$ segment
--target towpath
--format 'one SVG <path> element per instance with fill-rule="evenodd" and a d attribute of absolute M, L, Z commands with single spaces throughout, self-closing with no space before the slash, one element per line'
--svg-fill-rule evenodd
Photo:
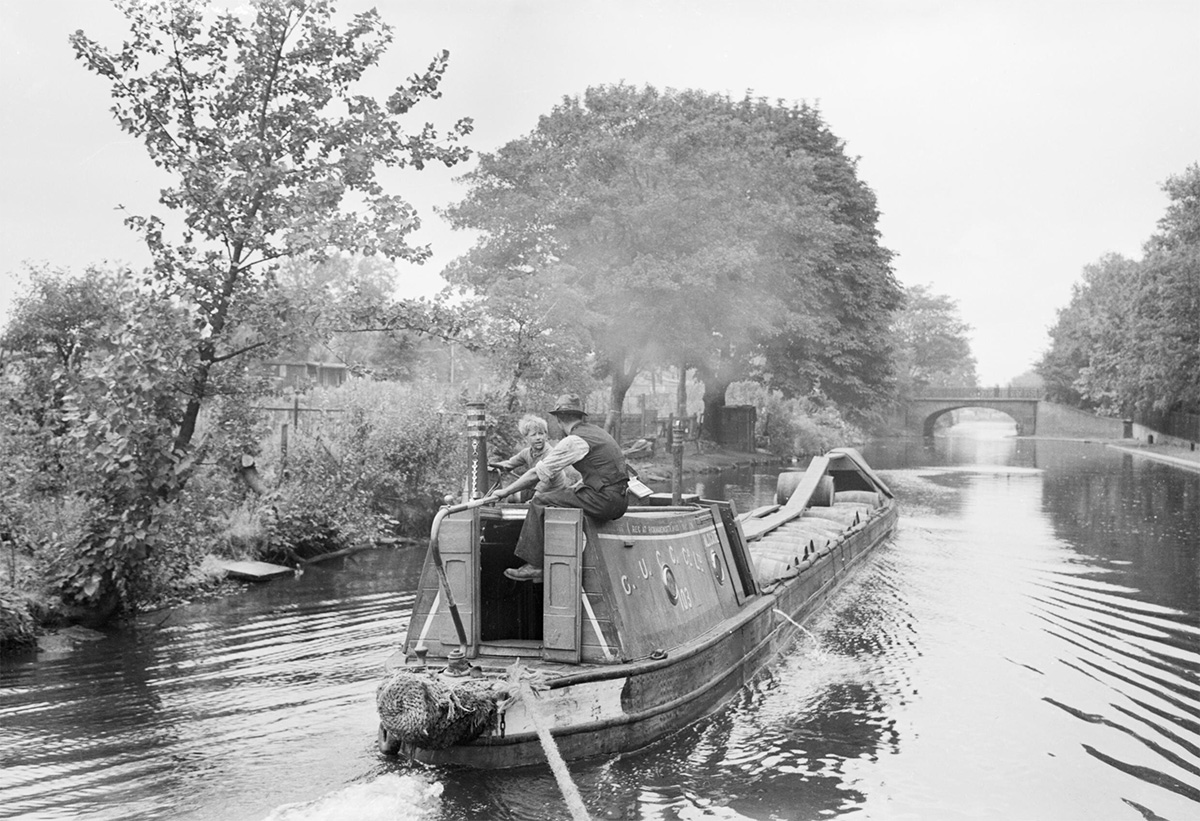
<path fill-rule="evenodd" d="M 1200 451 L 1171 445 L 1143 445 L 1109 444 L 1109 447 L 1134 454 L 1134 455 L 1170 464 L 1188 470 L 1200 472 Z"/>

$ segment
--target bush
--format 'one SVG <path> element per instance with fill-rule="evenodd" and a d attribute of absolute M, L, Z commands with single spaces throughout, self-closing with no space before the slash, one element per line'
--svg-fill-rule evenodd
<path fill-rule="evenodd" d="M 338 388 L 315 391 L 310 398 L 310 406 L 330 410 L 318 424 L 305 421 L 292 438 L 285 467 L 277 453 L 264 455 L 263 461 L 269 471 L 282 478 L 276 503 L 278 515 L 273 534 L 298 533 L 305 519 L 328 539 L 343 543 L 371 537 L 386 527 L 411 536 L 427 529 L 444 496 L 458 491 L 464 471 L 465 436 L 464 407 L 448 386 L 431 383 L 392 383 L 353 379 Z"/>
<path fill-rule="evenodd" d="M 756 437 L 760 446 L 781 457 L 791 457 L 823 454 L 831 448 L 861 442 L 864 436 L 859 429 L 844 419 L 836 406 L 819 394 L 807 397 L 785 398 L 780 392 L 768 389 L 755 383 L 737 383 L 729 389 L 729 401 L 733 404 L 754 404 L 757 410 Z"/>
<path fill-rule="evenodd" d="M 211 581 L 198 572 L 206 556 L 222 548 L 222 538 L 229 510 L 234 508 L 244 499 L 245 491 L 230 471 L 220 465 L 206 464 L 195 470 L 187 484 L 170 501 L 160 504 L 156 511 L 157 537 L 132 579 L 130 590 L 134 606 L 153 606 L 191 594 Z"/>
<path fill-rule="evenodd" d="M 30 493 L 19 501 L 20 516 L 14 520 L 13 531 L 18 548 L 29 559 L 31 575 L 38 579 L 49 578 L 66 553 L 84 537 L 94 516 L 93 506 L 82 496 L 71 494 L 48 494 Z"/>
<path fill-rule="evenodd" d="M 268 543 L 270 524 L 274 517 L 272 507 L 257 500 L 248 499 L 244 503 L 222 511 L 216 522 L 217 532 L 213 553 L 229 559 L 240 560 L 257 558 L 263 555 Z"/>
<path fill-rule="evenodd" d="M 202 420 L 202 445 L 168 494 L 156 494 L 152 482 L 136 481 L 132 469 L 162 450 L 148 445 L 110 470 L 105 470 L 121 453 L 103 460 L 95 454 L 114 438 L 104 434 L 113 423 L 76 408 L 74 430 L 88 429 L 88 436 L 54 435 L 51 429 L 30 424 L 29 417 L 0 402 L 0 443 L 8 453 L 8 473 L 0 479 L 0 536 L 11 541 L 18 566 L 12 586 L 38 594 L 57 589 L 66 594 L 67 614 L 84 619 L 88 606 L 100 619 L 124 609 L 160 605 L 209 586 L 204 560 L 211 554 L 235 559 L 308 557 L 375 540 L 383 534 L 424 534 L 444 496 L 459 490 L 465 460 L 463 407 L 459 397 L 440 385 L 380 383 L 357 379 L 338 389 L 318 391 L 310 402 L 331 411 L 320 424 L 304 419 L 293 437 L 286 465 L 275 447 L 259 452 L 262 437 L 257 418 L 223 399 L 214 399 Z M 234 468 L 237 454 L 256 455 L 261 478 L 270 491 L 262 496 L 250 492 Z M 30 612 L 6 601 L 3 619 L 16 637 L 25 633 L 17 614 Z M 55 482 L 45 482 L 47 459 L 63 466 Z M 153 426 L 128 423 L 130 432 Z"/>
<path fill-rule="evenodd" d="M 29 649 L 36 646 L 35 622 L 30 612 L 29 603 L 25 597 L 9 590 L 0 590 L 0 655 L 10 652 Z"/>

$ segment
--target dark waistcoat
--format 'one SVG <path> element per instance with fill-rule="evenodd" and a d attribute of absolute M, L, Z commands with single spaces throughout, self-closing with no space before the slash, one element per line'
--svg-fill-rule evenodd
<path fill-rule="evenodd" d="M 628 480 L 625 461 L 622 451 L 615 439 L 601 428 L 585 421 L 578 425 L 571 431 L 571 435 L 578 436 L 588 444 L 589 452 L 573 466 L 581 473 L 584 484 L 595 490 L 601 490 L 609 486 L 619 485 L 619 490 L 623 492 Z"/>

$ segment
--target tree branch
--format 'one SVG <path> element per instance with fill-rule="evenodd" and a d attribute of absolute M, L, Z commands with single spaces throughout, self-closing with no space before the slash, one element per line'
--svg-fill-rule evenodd
<path fill-rule="evenodd" d="M 213 365 L 222 362 L 227 361 L 248 352 L 262 347 L 266 345 L 267 341 L 261 341 L 250 345 L 249 345 L 220 356 L 214 355 L 210 361 Z"/>

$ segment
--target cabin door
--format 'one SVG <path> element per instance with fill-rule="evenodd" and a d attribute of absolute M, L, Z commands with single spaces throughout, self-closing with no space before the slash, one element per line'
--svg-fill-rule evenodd
<path fill-rule="evenodd" d="M 477 633 L 475 623 L 475 605 L 478 595 L 478 573 L 473 570 L 477 566 L 476 547 L 479 541 L 478 513 L 471 515 L 449 517 L 442 521 L 438 542 L 445 572 L 460 617 L 465 630 L 469 656 L 474 657 L 477 650 Z M 458 647 L 459 640 L 453 620 L 449 617 L 448 606 L 443 592 L 440 608 L 447 616 L 442 623 L 441 642 L 448 648 Z"/>
<path fill-rule="evenodd" d="M 581 629 L 580 613 L 582 588 L 583 512 L 577 509 L 545 508 L 545 539 L 543 621 L 543 659 L 576 663 L 580 661 Z"/>

